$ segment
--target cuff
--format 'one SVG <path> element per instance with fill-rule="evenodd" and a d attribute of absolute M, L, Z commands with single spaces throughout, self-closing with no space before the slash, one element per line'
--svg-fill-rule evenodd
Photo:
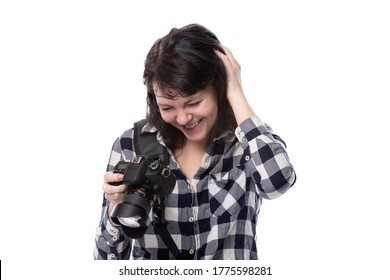
<path fill-rule="evenodd" d="M 121 233 L 121 228 L 112 225 L 108 217 L 108 213 L 106 213 L 106 215 L 104 217 L 105 231 L 102 233 L 109 244 L 112 244 L 118 241 Z"/>
<path fill-rule="evenodd" d="M 255 138 L 261 134 L 264 134 L 268 132 L 268 131 L 266 127 L 262 121 L 259 116 L 253 116 L 249 118 L 248 118 L 241 123 L 235 130 L 235 134 L 237 138 L 241 143 L 245 141 L 245 140 L 249 141 Z"/>

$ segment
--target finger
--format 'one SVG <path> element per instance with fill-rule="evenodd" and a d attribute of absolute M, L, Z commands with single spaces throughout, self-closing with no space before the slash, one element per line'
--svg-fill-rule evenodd
<path fill-rule="evenodd" d="M 123 184 L 116 186 L 114 186 L 108 183 L 105 183 L 103 186 L 103 190 L 105 193 L 110 195 L 120 193 L 125 193 L 127 186 Z"/>
<path fill-rule="evenodd" d="M 225 46 L 224 48 L 225 54 L 219 51 L 216 51 L 216 52 L 224 64 L 227 71 L 229 81 L 232 77 L 232 76 L 240 73 L 241 68 L 240 64 L 236 61 L 229 49 L 228 50 Z"/>
<path fill-rule="evenodd" d="M 230 62 L 233 67 L 240 69 L 241 67 L 237 60 L 235 58 L 230 49 L 223 45 L 221 45 L 225 52 L 226 56 Z"/>
<path fill-rule="evenodd" d="M 111 202 L 109 203 L 116 204 L 122 202 L 125 195 L 124 193 L 109 194 L 105 193 L 105 198 Z"/>
<path fill-rule="evenodd" d="M 123 181 L 123 179 L 124 175 L 120 173 L 106 172 L 104 176 L 104 181 L 105 183 L 118 182 Z"/>

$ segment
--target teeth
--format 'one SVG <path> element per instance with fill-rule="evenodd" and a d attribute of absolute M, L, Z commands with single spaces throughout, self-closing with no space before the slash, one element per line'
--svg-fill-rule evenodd
<path fill-rule="evenodd" d="M 187 126 L 184 126 L 188 129 L 190 129 L 196 127 L 199 123 L 200 121 L 197 122 L 191 125 Z"/>

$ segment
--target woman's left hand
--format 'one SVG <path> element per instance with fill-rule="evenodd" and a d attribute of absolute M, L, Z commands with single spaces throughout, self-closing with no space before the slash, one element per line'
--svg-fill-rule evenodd
<path fill-rule="evenodd" d="M 244 95 L 242 87 L 241 76 L 241 67 L 240 65 L 234 57 L 231 51 L 226 47 L 222 45 L 223 50 L 224 48 L 225 54 L 221 52 L 217 51 L 217 53 L 225 65 L 227 77 L 227 97 L 229 101 L 234 97 L 238 95 Z"/>
<path fill-rule="evenodd" d="M 226 70 L 227 78 L 227 98 L 234 112 L 237 123 L 239 124 L 247 118 L 255 115 L 252 109 L 249 105 L 245 97 L 242 86 L 241 77 L 241 66 L 234 57 L 231 51 L 226 46 L 221 45 L 225 52 L 225 54 L 219 51 L 216 51 L 220 58 L 224 64 Z"/>

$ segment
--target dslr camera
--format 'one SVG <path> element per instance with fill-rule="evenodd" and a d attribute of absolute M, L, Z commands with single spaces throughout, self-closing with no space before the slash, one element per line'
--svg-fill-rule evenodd
<path fill-rule="evenodd" d="M 149 214 L 152 207 L 157 214 L 161 216 L 165 210 L 165 203 L 168 195 L 172 193 L 176 183 L 176 178 L 169 168 L 163 164 L 159 158 L 143 157 L 137 156 L 130 162 L 122 161 L 118 162 L 114 169 L 113 173 L 120 173 L 124 175 L 123 182 L 111 183 L 114 185 L 125 184 L 127 188 L 123 202 L 115 206 L 112 212 L 111 218 L 114 223 L 121 225 L 126 236 L 134 239 L 141 238 L 144 234 L 150 223 Z"/>

